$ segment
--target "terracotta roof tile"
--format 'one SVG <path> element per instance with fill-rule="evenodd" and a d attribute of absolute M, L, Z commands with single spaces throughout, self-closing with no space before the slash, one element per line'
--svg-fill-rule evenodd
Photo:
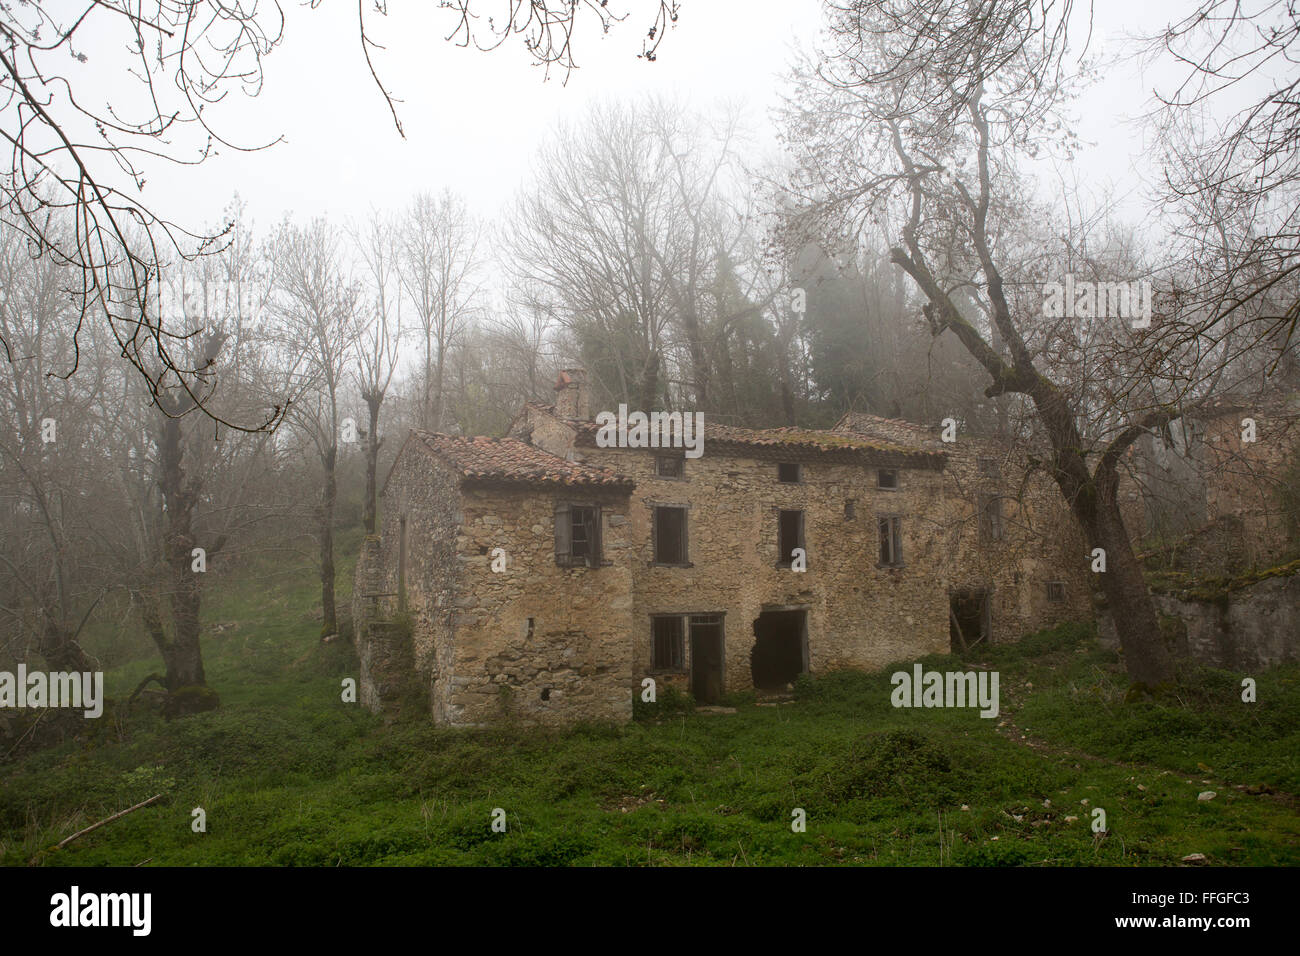
<path fill-rule="evenodd" d="M 501 438 L 456 436 L 414 429 L 412 433 L 424 448 L 448 463 L 459 473 L 464 481 L 476 483 L 514 483 L 571 486 L 604 486 L 629 490 L 635 485 L 632 479 L 609 470 L 566 460 L 515 438 Z"/>
<path fill-rule="evenodd" d="M 944 450 L 943 444 L 937 436 L 935 429 L 916 423 L 900 419 L 887 418 L 862 412 L 846 412 L 833 429 L 840 433 L 846 432 L 875 438 L 911 447 L 934 451 Z"/>
<path fill-rule="evenodd" d="M 942 462 L 941 448 L 936 441 L 934 448 L 920 447 L 915 443 L 899 443 L 843 432 L 792 427 L 752 429 L 709 422 L 707 414 L 704 423 L 704 454 L 708 453 L 709 443 L 764 451 L 766 457 L 779 453 L 833 454 L 838 457 L 855 458 L 867 457 L 879 459 L 904 460 L 936 465 Z M 594 421 L 570 422 L 578 431 L 578 441 L 591 447 L 600 428 Z"/>

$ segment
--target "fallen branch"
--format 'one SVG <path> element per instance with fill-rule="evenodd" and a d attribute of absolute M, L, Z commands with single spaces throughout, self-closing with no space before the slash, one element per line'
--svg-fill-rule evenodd
<path fill-rule="evenodd" d="M 52 852 L 63 848 L 75 840 L 93 831 L 126 815 L 151 804 L 162 798 L 164 794 L 159 793 L 138 804 L 118 812 L 79 831 L 67 837 L 46 852 Z M 39 855 L 30 861 L 28 865 L 35 865 L 39 859 Z"/>

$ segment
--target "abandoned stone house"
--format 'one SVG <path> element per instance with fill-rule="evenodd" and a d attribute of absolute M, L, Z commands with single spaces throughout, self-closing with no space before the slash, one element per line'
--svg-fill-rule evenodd
<path fill-rule="evenodd" d="M 1088 614 L 1090 604 L 1083 549 L 1050 489 L 1020 480 L 1021 465 L 992 443 L 969 440 L 946 446 L 928 428 L 852 413 L 830 430 L 736 428 L 705 421 L 700 457 L 669 447 L 601 447 L 582 371 L 561 374 L 554 405 L 528 403 L 503 438 L 460 437 L 413 430 L 397 455 L 383 491 L 383 532 L 364 542 L 354 595 L 364 703 L 376 710 L 395 707 L 413 691 L 441 725 L 481 725 L 507 717 L 534 723 L 629 719 L 644 677 L 691 692 L 698 703 L 719 703 L 728 692 L 785 687 L 801 673 L 847 668 L 873 669 L 980 640 L 1013 639 L 1032 629 Z M 383 625 L 381 601 L 408 613 L 410 637 Z"/>

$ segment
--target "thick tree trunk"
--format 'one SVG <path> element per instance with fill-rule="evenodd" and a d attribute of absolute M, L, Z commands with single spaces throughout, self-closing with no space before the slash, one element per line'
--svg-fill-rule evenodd
<path fill-rule="evenodd" d="M 651 351 L 643 367 L 638 399 L 638 408 L 648 412 L 657 407 L 659 388 L 660 357 L 658 351 Z"/>
<path fill-rule="evenodd" d="M 1089 538 L 1093 547 L 1105 549 L 1106 571 L 1100 574 L 1100 583 L 1118 634 L 1128 673 L 1140 690 L 1152 690 L 1173 680 L 1172 660 L 1159 632 L 1158 619 L 1139 563 L 1133 550 L 1116 501 L 1112 498 L 1100 502 L 1096 521 Z"/>
<path fill-rule="evenodd" d="M 780 394 L 783 413 L 786 425 L 792 427 L 797 424 L 794 394 L 790 379 L 790 372 L 787 359 L 782 361 L 780 384 Z"/>
<path fill-rule="evenodd" d="M 75 640 L 71 629 L 59 619 L 53 608 L 45 608 L 45 622 L 39 642 L 38 651 L 52 670 L 64 672 L 85 672 L 91 670 L 89 662 L 83 650 Z"/>
<path fill-rule="evenodd" d="M 683 316 L 683 323 L 686 333 L 691 361 L 694 387 L 695 410 L 706 411 L 713 411 L 709 404 L 710 400 L 710 380 L 708 359 L 702 337 L 698 318 L 693 311 L 687 311 Z"/>
<path fill-rule="evenodd" d="M 1106 455 L 1091 474 L 1078 450 L 1079 438 L 1068 406 L 1057 392 L 1040 393 L 1033 395 L 1055 450 L 1055 478 L 1087 542 L 1090 553 L 1082 557 L 1092 568 L 1092 550 L 1102 548 L 1105 558 L 1105 570 L 1095 572 L 1113 618 L 1129 676 L 1139 690 L 1151 691 L 1173 681 L 1172 659 L 1161 638 L 1155 610 L 1118 505 L 1118 474 Z"/>
<path fill-rule="evenodd" d="M 178 418 L 168 417 L 163 422 L 159 444 L 160 486 L 165 509 L 165 526 L 163 544 L 163 576 L 167 584 L 172 621 L 170 636 L 164 626 L 156 603 L 146 602 L 146 624 L 159 647 L 166 666 L 166 685 L 169 693 L 168 714 L 177 716 L 217 707 L 217 696 L 207 688 L 200 646 L 201 589 L 197 570 L 193 570 L 195 539 L 191 528 L 196 491 L 187 485 L 182 467 L 183 451 L 181 426 Z"/>
<path fill-rule="evenodd" d="M 335 598 L 335 573 L 332 535 L 336 501 L 336 483 L 335 466 L 338 446 L 332 444 L 326 449 L 324 457 L 324 491 L 319 511 L 320 531 L 322 604 L 323 618 L 321 636 L 326 637 L 337 633 Z"/>

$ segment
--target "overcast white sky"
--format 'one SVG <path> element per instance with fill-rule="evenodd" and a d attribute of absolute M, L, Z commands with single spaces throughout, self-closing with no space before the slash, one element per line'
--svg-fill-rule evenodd
<path fill-rule="evenodd" d="M 400 138 L 364 64 L 356 31 L 356 7 L 338 0 L 325 0 L 318 9 L 286 3 L 285 41 L 265 61 L 265 88 L 256 100 L 236 96 L 221 108 L 217 126 L 244 143 L 263 142 L 282 134 L 285 141 L 261 153 L 225 153 L 193 169 L 169 169 L 150 180 L 145 200 L 194 226 L 212 223 L 236 190 L 248 203 L 256 221 L 265 227 L 286 211 L 299 216 L 326 214 L 340 221 L 372 207 L 399 207 L 418 191 L 447 187 L 464 196 L 475 214 L 492 218 L 526 180 L 530 162 L 543 138 L 564 118 L 578 118 L 594 99 L 674 93 L 701 107 L 723 100 L 742 100 L 758 123 L 760 140 L 772 137 L 767 110 L 777 102 L 793 46 L 814 43 L 822 21 L 819 0 L 681 0 L 681 19 L 664 40 L 655 64 L 636 58 L 657 0 L 614 0 L 630 17 L 604 37 L 590 30 L 575 41 L 579 67 L 564 86 L 556 74 L 547 82 L 515 37 L 492 53 L 463 49 L 441 39 L 455 24 L 454 14 L 426 5 L 398 5 L 388 18 L 372 17 L 376 36 L 389 47 L 377 55 L 377 66 L 397 97 L 407 137 Z M 1113 69 L 1078 102 L 1079 134 L 1089 143 L 1066 177 L 1077 177 L 1098 195 L 1109 185 L 1130 198 L 1122 210 L 1134 221 L 1142 217 L 1140 175 L 1152 173 L 1145 161 L 1147 146 L 1138 128 L 1125 123 L 1149 105 L 1152 84 L 1173 75 L 1168 69 L 1147 76 L 1131 61 Z M 1091 52 L 1113 52 L 1125 33 L 1151 33 L 1189 9 L 1188 0 L 1098 0 Z"/>

